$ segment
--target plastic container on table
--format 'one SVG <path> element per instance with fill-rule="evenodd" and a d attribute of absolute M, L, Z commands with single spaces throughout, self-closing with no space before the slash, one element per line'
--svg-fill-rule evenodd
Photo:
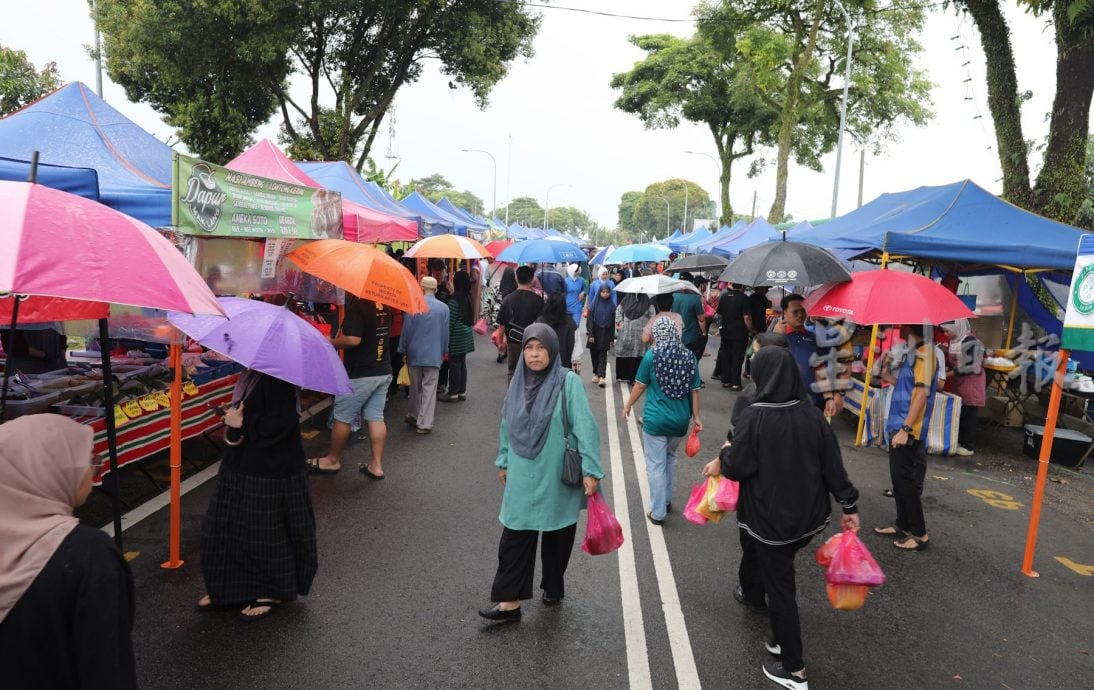
<path fill-rule="evenodd" d="M 48 411 L 52 405 L 61 399 L 63 392 L 59 390 L 53 390 L 47 393 L 26 400 L 8 399 L 5 404 L 3 419 L 8 420 L 28 414 L 37 414 Z"/>
<path fill-rule="evenodd" d="M 1069 467 L 1078 467 L 1094 441 L 1091 437 L 1074 430 L 1057 428 L 1054 433 L 1050 462 L 1059 465 Z M 1024 425 L 1025 434 L 1023 448 L 1025 455 L 1034 459 L 1039 459 L 1045 430 L 1043 426 L 1037 425 Z"/>

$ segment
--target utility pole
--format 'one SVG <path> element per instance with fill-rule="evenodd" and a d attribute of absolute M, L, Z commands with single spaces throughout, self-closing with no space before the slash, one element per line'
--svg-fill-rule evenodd
<path fill-rule="evenodd" d="M 754 221 L 756 217 L 757 201 L 757 195 L 758 197 L 757 191 L 754 190 L 751 217 Z"/>
<path fill-rule="evenodd" d="M 506 191 L 506 201 L 505 222 L 508 229 L 509 223 L 509 207 L 511 199 L 511 190 L 510 186 L 511 176 L 511 160 L 512 138 L 511 133 L 508 138 L 507 168 Z"/>
<path fill-rule="evenodd" d="M 839 0 L 833 0 L 845 19 L 847 26 L 847 50 L 844 85 L 840 113 L 840 121 L 837 144 L 837 151 L 831 209 L 831 218 L 836 217 L 840 178 L 842 155 L 843 139 L 846 126 L 846 115 L 849 87 L 851 76 L 852 55 L 854 39 L 855 23 L 843 5 Z"/>
<path fill-rule="evenodd" d="M 865 148 L 860 153 L 859 179 L 858 192 L 858 202 L 857 207 L 861 208 L 863 204 L 864 169 L 865 167 Z"/>
<path fill-rule="evenodd" d="M 685 196 L 684 205 L 684 211 L 682 223 L 682 230 L 685 234 L 689 232 L 688 219 L 688 185 L 686 180 L 683 179 Z"/>
<path fill-rule="evenodd" d="M 96 59 L 96 89 L 98 97 L 103 98 L 102 75 L 101 41 L 98 23 L 98 1 L 94 0 L 92 8 L 94 19 L 94 47 Z"/>

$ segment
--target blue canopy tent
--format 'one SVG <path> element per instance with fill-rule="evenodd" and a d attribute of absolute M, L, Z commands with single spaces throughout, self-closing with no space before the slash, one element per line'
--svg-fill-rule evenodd
<path fill-rule="evenodd" d="M 104 204 L 155 227 L 167 227 L 171 222 L 172 149 L 116 111 L 81 82 L 73 82 L 0 120 L 0 156 L 25 161 L 31 160 L 33 151 L 39 150 L 41 163 L 94 169 L 98 177 L 99 200 Z"/>
<path fill-rule="evenodd" d="M 296 165 L 325 188 L 340 192 L 343 197 L 368 208 L 392 216 L 413 220 L 418 223 L 420 234 L 424 222 L 421 216 L 406 208 L 391 199 L 391 203 L 379 200 L 369 186 L 375 184 L 365 179 L 343 160 L 332 162 L 301 162 Z"/>
<path fill-rule="evenodd" d="M 718 245 L 711 249 L 712 253 L 727 258 L 732 258 L 745 249 L 769 241 L 771 233 L 776 232 L 774 227 L 763 218 L 759 217 L 750 222 L 742 231 L 729 241 Z"/>
<path fill-rule="evenodd" d="M 467 231 L 475 235 L 480 239 L 484 236 L 488 228 L 487 224 L 466 211 L 458 207 L 445 196 L 437 202 L 436 206 L 442 210 L 447 212 L 455 218 L 459 220 L 463 220 L 466 224 Z"/>
<path fill-rule="evenodd" d="M 515 222 L 510 224 L 507 230 L 508 237 L 513 240 L 517 241 L 529 239 L 526 229 L 518 223 Z"/>
<path fill-rule="evenodd" d="M 667 243 L 668 247 L 674 252 L 686 252 L 689 244 L 710 238 L 712 233 L 704 226 L 677 239 Z"/>
<path fill-rule="evenodd" d="M 802 237 L 801 233 L 814 228 L 813 224 L 806 220 L 804 220 L 790 227 L 780 230 L 778 226 L 775 227 L 775 232 L 771 233 L 770 239 L 775 240 L 780 240 L 784 238 L 796 241 Z"/>
<path fill-rule="evenodd" d="M 466 236 L 467 232 L 466 222 L 455 218 L 435 205 L 423 196 L 417 192 L 412 192 L 399 201 L 403 206 L 419 214 L 428 222 L 432 224 L 429 234 L 434 235 L 447 233 Z"/>
<path fill-rule="evenodd" d="M 731 226 L 723 226 L 715 233 L 710 237 L 697 243 L 691 243 L 689 251 L 696 253 L 711 253 L 711 249 L 714 247 L 730 241 L 737 237 L 747 226 L 747 222 L 742 219 L 737 221 Z"/>
<path fill-rule="evenodd" d="M 39 184 L 97 201 L 99 200 L 99 191 L 98 176 L 95 169 L 63 166 L 38 163 L 36 178 Z M 19 181 L 27 181 L 31 166 L 31 162 L 0 157 L 0 180 Z"/>
<path fill-rule="evenodd" d="M 654 241 L 656 243 L 668 245 L 670 242 L 678 240 L 682 235 L 681 231 L 678 228 L 665 238 Z"/>

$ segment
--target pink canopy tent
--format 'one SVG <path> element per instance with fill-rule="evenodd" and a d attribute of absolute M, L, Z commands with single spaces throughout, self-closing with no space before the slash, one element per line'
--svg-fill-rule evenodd
<path fill-rule="evenodd" d="M 368 243 L 403 241 L 415 241 L 418 236 L 417 223 L 412 220 L 390 216 L 343 198 L 342 202 L 343 218 L 343 236 L 345 240 Z M 324 188 L 302 170 L 268 139 L 263 139 L 228 163 L 227 168 L 303 186 L 318 188 Z"/>

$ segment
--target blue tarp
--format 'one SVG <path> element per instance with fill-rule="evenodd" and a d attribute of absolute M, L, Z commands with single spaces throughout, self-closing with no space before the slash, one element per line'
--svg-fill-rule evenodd
<path fill-rule="evenodd" d="M 668 247 L 674 252 L 682 252 L 687 251 L 687 247 L 692 243 L 707 239 L 711 236 L 710 231 L 704 226 L 694 231 L 667 243 Z"/>
<path fill-rule="evenodd" d="M 707 239 L 699 242 L 689 244 L 689 250 L 692 253 L 711 253 L 713 248 L 733 240 L 746 228 L 747 222 L 742 219 L 737 221 L 731 226 L 723 226 L 713 235 Z"/>
<path fill-rule="evenodd" d="M 445 196 L 437 202 L 436 206 L 452 215 L 453 217 L 464 221 L 468 229 L 484 233 L 487 229 L 486 223 L 464 210 L 458 207 Z"/>
<path fill-rule="evenodd" d="M 732 258 L 745 249 L 769 241 L 771 233 L 775 232 L 775 228 L 763 218 L 762 217 L 753 219 L 742 231 L 729 241 L 715 246 L 710 250 L 715 254 L 727 258 Z"/>
<path fill-rule="evenodd" d="M 996 197 L 968 179 L 950 184 L 882 195 L 860 208 L 801 235 L 800 240 L 831 249 L 845 249 L 887 251 L 892 254 L 970 264 L 1013 267 L 1022 269 L 1045 268 L 1073 271 L 1080 230 L 1022 210 Z"/>
<path fill-rule="evenodd" d="M 434 224 L 434 230 L 439 226 L 446 228 L 445 232 L 465 236 L 467 235 L 467 222 L 455 217 L 438 207 L 416 191 L 410 193 L 400 201 L 401 204 L 411 210 L 420 214 L 428 221 Z M 440 232 L 433 232 L 430 234 L 443 234 Z"/>
<path fill-rule="evenodd" d="M 94 169 L 98 177 L 99 200 L 106 205 L 156 227 L 168 227 L 171 222 L 172 149 L 132 122 L 97 96 L 90 88 L 80 82 L 73 82 L 0 120 L 0 156 L 29 162 L 33 151 L 39 150 L 41 163 Z"/>
<path fill-rule="evenodd" d="M 378 195 L 370 186 L 376 184 L 365 179 L 343 160 L 334 162 L 301 162 L 295 164 L 324 188 L 337 191 L 345 198 L 373 210 L 392 216 L 414 220 L 419 224 L 419 232 L 422 232 L 423 219 L 416 213 L 402 206 L 389 197 L 385 199 L 382 194 Z"/>
<path fill-rule="evenodd" d="M 99 201 L 98 175 L 94 169 L 51 165 L 39 162 L 37 169 L 37 182 L 43 185 L 89 199 Z M 31 165 L 29 161 L 0 158 L 0 180 L 17 181 L 27 181 Z"/>

